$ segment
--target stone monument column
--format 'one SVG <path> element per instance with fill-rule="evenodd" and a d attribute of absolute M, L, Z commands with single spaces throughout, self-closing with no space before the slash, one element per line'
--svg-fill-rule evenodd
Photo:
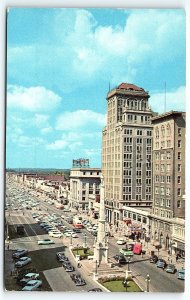
<path fill-rule="evenodd" d="M 105 189 L 103 176 L 101 176 L 100 196 L 100 207 L 98 224 L 98 228 L 97 239 L 94 245 L 94 261 L 100 266 L 101 263 L 108 263 L 108 240 L 106 236 L 106 223 L 105 206 L 105 202 L 104 204 L 105 198 L 105 193 L 104 189 Z"/>

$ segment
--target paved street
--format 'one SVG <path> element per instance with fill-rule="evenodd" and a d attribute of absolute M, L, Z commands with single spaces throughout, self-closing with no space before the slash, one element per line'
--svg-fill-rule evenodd
<path fill-rule="evenodd" d="M 49 235 L 45 233 L 43 229 L 36 223 L 34 218 L 32 218 L 32 213 L 39 211 L 35 207 L 31 210 L 14 210 L 10 209 L 6 211 L 6 216 L 10 229 L 12 225 L 16 229 L 16 224 L 24 224 L 26 236 L 13 239 L 10 242 L 10 249 L 25 248 L 30 251 L 37 251 L 41 249 L 61 249 L 64 245 L 67 246 L 66 253 L 78 273 L 80 271 L 87 284 L 82 287 L 76 287 L 70 277 L 70 273 L 66 273 L 62 266 L 54 268 L 51 268 L 44 270 L 44 274 L 53 291 L 86 291 L 94 287 L 98 287 L 99 286 L 85 270 L 85 268 L 77 269 L 77 264 L 69 249 L 70 241 L 70 237 L 56 238 L 52 238 L 55 242 L 55 244 L 46 246 L 38 246 L 37 241 L 41 239 L 49 238 Z M 130 264 L 130 267 L 137 281 L 144 290 L 146 290 L 146 282 L 145 280 L 148 273 L 151 279 L 150 284 L 150 291 L 154 292 L 158 291 L 165 292 L 182 292 L 184 288 L 184 281 L 181 281 L 176 278 L 176 274 L 169 274 L 161 269 L 157 269 L 155 265 L 150 263 L 148 259 L 148 254 L 143 257 L 135 255 Z M 47 212 L 51 215 L 55 213 L 60 216 L 64 214 L 54 206 L 47 203 L 35 195 L 31 197 L 40 202 L 39 206 L 41 210 L 39 213 L 43 213 Z M 84 228 L 81 233 L 78 234 L 78 238 L 72 240 L 73 245 L 82 245 L 84 242 L 84 232 L 86 235 L 87 245 L 91 248 L 93 247 L 94 237 Z M 114 262 L 113 257 L 114 255 L 119 253 L 119 249 L 121 246 L 117 245 L 116 241 L 118 236 L 109 238 L 109 256 L 111 261 Z M 68 227 L 73 228 L 73 226 L 64 220 L 63 223 Z M 127 270 L 128 266 L 125 265 L 120 268 L 124 271 Z M 72 213 L 64 212 L 65 217 Z M 30 197 L 26 192 L 26 198 Z M 8 201 L 11 202 L 11 196 Z M 91 267 L 93 268 L 93 263 L 91 263 Z M 48 253 L 46 258 L 48 261 Z M 83 266 L 83 261 L 80 262 Z"/>

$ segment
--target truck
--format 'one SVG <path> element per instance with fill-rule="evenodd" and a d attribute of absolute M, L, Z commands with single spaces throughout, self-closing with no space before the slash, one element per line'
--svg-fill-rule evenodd
<path fill-rule="evenodd" d="M 82 223 L 82 217 L 78 216 L 74 216 L 73 221 L 73 226 L 76 228 L 82 229 L 84 227 Z"/>

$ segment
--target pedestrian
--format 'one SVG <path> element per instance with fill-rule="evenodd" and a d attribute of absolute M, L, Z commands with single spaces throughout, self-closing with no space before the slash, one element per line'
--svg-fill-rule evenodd
<path fill-rule="evenodd" d="M 9 250 L 9 243 L 7 246 L 7 250 Z"/>

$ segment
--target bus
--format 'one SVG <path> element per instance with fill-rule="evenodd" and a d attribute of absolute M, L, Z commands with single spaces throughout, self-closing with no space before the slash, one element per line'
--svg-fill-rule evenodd
<path fill-rule="evenodd" d="M 82 229 L 84 227 L 82 223 L 82 217 L 78 216 L 74 216 L 73 221 L 73 226 L 76 228 Z"/>

